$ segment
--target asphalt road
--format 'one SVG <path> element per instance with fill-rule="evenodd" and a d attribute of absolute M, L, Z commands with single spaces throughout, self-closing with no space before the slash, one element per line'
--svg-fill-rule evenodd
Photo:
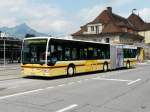
<path fill-rule="evenodd" d="M 126 70 L 126 69 L 114 71 L 103 73 L 95 73 L 79 75 L 74 77 L 66 78 L 67 77 L 47 78 L 32 78 L 34 77 L 26 78 L 22 78 L 18 75 L 19 71 L 18 69 L 10 71 L 4 72 L 14 74 L 15 77 L 11 77 L 6 75 L 4 79 L 0 77 L 0 112 L 150 112 L 150 64 L 142 64 L 144 65 L 139 65 L 135 68 Z M 1 70 L 0 75 L 4 74 Z"/>

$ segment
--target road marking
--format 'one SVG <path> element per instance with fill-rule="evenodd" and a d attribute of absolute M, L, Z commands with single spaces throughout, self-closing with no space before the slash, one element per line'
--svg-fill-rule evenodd
<path fill-rule="evenodd" d="M 38 89 L 36 90 L 28 91 L 20 93 L 9 95 L 0 97 L 0 101 L 1 100 L 12 97 L 23 95 L 32 93 L 44 90 L 42 89 Z"/>
<path fill-rule="evenodd" d="M 64 112 L 73 108 L 74 108 L 78 106 L 77 104 L 72 104 L 74 105 L 71 105 L 67 107 L 57 111 L 55 112 Z"/>
<path fill-rule="evenodd" d="M 120 73 L 132 72 L 133 71 L 143 70 L 145 68 L 137 68 L 135 69 L 127 69 L 119 70 L 108 72 L 106 72 L 103 76 L 103 72 L 101 76 L 101 77 L 105 77 L 114 76 L 120 75 Z"/>
<path fill-rule="evenodd" d="M 90 79 L 96 79 L 101 78 L 103 77 L 94 77 Z"/>
<path fill-rule="evenodd" d="M 105 75 L 100 76 L 103 77 L 105 77 Z"/>
<path fill-rule="evenodd" d="M 76 82 L 69 82 L 68 85 L 71 85 L 75 83 Z"/>
<path fill-rule="evenodd" d="M 135 83 L 141 80 L 142 79 L 133 80 L 129 80 L 117 79 L 110 79 L 98 77 L 94 78 L 91 79 L 101 80 L 114 81 L 125 82 L 129 82 L 128 85 L 134 84 Z"/>
<path fill-rule="evenodd" d="M 81 83 L 82 81 L 83 80 L 79 80 L 78 82 L 77 80 L 77 83 Z"/>
<path fill-rule="evenodd" d="M 48 88 L 39 89 L 28 91 L 14 94 L 5 96 L 1 96 L 0 99 L 1 100 L 13 97 L 18 96 L 24 95 L 37 92 L 42 91 L 46 89 L 51 89 L 55 87 L 46 87 Z"/>
<path fill-rule="evenodd" d="M 117 79 L 110 79 L 98 77 L 97 78 L 93 78 L 93 79 L 100 80 L 104 80 L 113 81 L 126 82 L 131 82 L 133 80 L 129 80 Z"/>
<path fill-rule="evenodd" d="M 129 85 L 134 84 L 135 83 L 141 80 L 142 79 L 139 79 L 132 81 L 127 84 Z"/>
<path fill-rule="evenodd" d="M 88 81 L 90 79 L 85 79 L 83 80 Z"/>
<path fill-rule="evenodd" d="M 62 84 L 57 86 L 62 87 L 66 85 L 67 84 Z"/>
<path fill-rule="evenodd" d="M 49 87 L 43 88 L 29 91 L 18 93 L 10 95 L 5 96 L 1 96 L 0 99 L 1 100 L 13 97 L 18 96 L 24 95 L 36 92 L 43 91 L 43 90 L 55 88 L 55 87 L 51 86 Z M 68 84 L 63 84 L 56 86 L 57 87 L 62 87 L 67 85 Z M 68 85 L 71 85 L 75 84 L 75 82 L 69 82 Z M 79 81 L 77 82 L 81 82 L 83 81 Z M 86 80 L 87 80 L 87 79 L 86 78 Z"/>
<path fill-rule="evenodd" d="M 12 89 L 20 87 L 21 86 L 15 86 L 11 87 L 6 88 L 8 89 Z"/>
<path fill-rule="evenodd" d="M 55 87 L 46 87 L 48 88 L 44 88 L 47 89 L 51 89 Z"/>

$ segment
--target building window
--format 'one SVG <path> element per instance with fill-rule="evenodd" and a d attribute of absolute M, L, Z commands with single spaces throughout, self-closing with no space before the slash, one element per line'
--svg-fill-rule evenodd
<path fill-rule="evenodd" d="M 128 31 L 127 28 L 123 28 L 123 31 L 126 32 Z"/>
<path fill-rule="evenodd" d="M 101 33 L 103 28 L 103 25 L 100 25 L 99 28 L 99 33 Z"/>
<path fill-rule="evenodd" d="M 99 26 L 95 26 L 96 30 L 96 34 L 99 34 Z"/>
<path fill-rule="evenodd" d="M 91 25 L 91 31 L 94 31 L 95 30 L 93 25 L 92 27 Z"/>
<path fill-rule="evenodd" d="M 97 25 L 96 27 L 95 25 L 96 34 L 98 34 L 102 32 L 102 30 L 103 26 L 101 25 Z"/>
<path fill-rule="evenodd" d="M 110 43 L 110 39 L 108 38 L 106 38 L 106 43 Z"/>

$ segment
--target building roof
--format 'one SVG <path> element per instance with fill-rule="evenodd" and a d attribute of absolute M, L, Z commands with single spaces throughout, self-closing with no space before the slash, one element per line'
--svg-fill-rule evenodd
<path fill-rule="evenodd" d="M 131 22 L 127 19 L 118 15 L 113 13 L 112 10 L 112 8 L 110 7 L 108 7 L 107 10 L 102 11 L 102 13 L 101 13 L 92 21 L 81 27 L 81 29 L 73 34 L 71 35 L 74 36 L 78 35 L 83 34 L 83 32 L 87 31 L 87 25 L 93 24 L 97 24 L 101 23 L 102 24 L 106 24 L 110 23 L 110 22 L 119 27 L 124 27 L 135 30 L 134 27 Z"/>
<path fill-rule="evenodd" d="M 144 22 L 144 21 L 140 16 L 133 13 L 128 17 L 128 20 L 133 24 L 137 31 L 143 31 L 150 30 L 150 23 L 148 23 Z"/>
<path fill-rule="evenodd" d="M 146 30 L 150 30 L 150 23 L 146 23 Z"/>
<path fill-rule="evenodd" d="M 118 26 L 124 26 L 129 28 L 133 28 L 133 26 L 128 19 L 127 19 L 116 14 L 112 12 L 112 10 L 108 8 L 108 9 L 103 11 L 100 15 L 96 17 L 96 19 L 89 23 L 87 24 L 94 24 L 101 23 L 106 24 L 111 21 L 112 22 L 116 24 Z M 110 18 L 105 17 L 107 16 Z"/>
<path fill-rule="evenodd" d="M 84 33 L 83 32 L 87 31 L 87 24 L 83 26 L 81 26 L 80 30 L 72 34 L 72 36 L 80 35 Z"/>

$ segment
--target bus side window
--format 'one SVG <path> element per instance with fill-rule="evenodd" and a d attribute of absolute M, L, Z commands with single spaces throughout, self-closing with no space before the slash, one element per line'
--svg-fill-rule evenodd
<path fill-rule="evenodd" d="M 133 58 L 136 58 L 137 54 L 137 50 L 135 48 L 133 51 L 134 55 Z"/>
<path fill-rule="evenodd" d="M 48 47 L 47 58 L 48 64 L 50 61 L 51 49 L 49 45 Z"/>
<path fill-rule="evenodd" d="M 84 48 L 84 59 L 87 59 L 88 54 L 86 53 L 88 53 L 87 50 L 88 52 L 87 48 Z"/>
<path fill-rule="evenodd" d="M 88 49 L 88 59 L 93 59 L 93 56 L 94 52 L 93 54 L 93 49 L 94 48 L 90 47 Z"/>
<path fill-rule="evenodd" d="M 105 59 L 105 52 L 103 50 L 101 53 L 102 59 Z"/>
<path fill-rule="evenodd" d="M 57 61 L 58 59 L 58 55 L 57 46 L 55 45 L 51 45 L 51 52 L 50 59 L 52 63 Z"/>
<path fill-rule="evenodd" d="M 84 50 L 85 49 L 81 48 L 79 50 L 79 59 L 82 60 L 84 59 Z"/>
<path fill-rule="evenodd" d="M 127 49 L 129 50 L 129 58 L 132 58 L 132 50 L 131 49 Z"/>
<path fill-rule="evenodd" d="M 123 50 L 124 54 L 124 58 L 128 57 L 127 56 L 127 50 L 125 49 Z"/>
<path fill-rule="evenodd" d="M 51 53 L 55 52 L 54 51 L 54 45 L 51 45 L 50 48 Z"/>
<path fill-rule="evenodd" d="M 75 60 L 77 59 L 77 48 L 73 48 L 72 51 L 72 59 Z"/>
<path fill-rule="evenodd" d="M 70 60 L 71 52 L 70 48 L 65 48 L 65 60 Z"/>
<path fill-rule="evenodd" d="M 110 53 L 109 49 L 106 48 L 105 51 L 105 59 L 110 59 Z"/>
<path fill-rule="evenodd" d="M 58 60 L 61 61 L 63 60 L 63 47 L 59 45 L 57 48 L 58 54 Z"/>
<path fill-rule="evenodd" d="M 135 58 L 136 56 L 136 49 L 131 49 L 131 55 L 132 57 L 130 58 Z"/>
<path fill-rule="evenodd" d="M 93 58 L 96 59 L 97 59 L 98 55 L 97 49 L 95 48 L 94 47 L 93 54 Z"/>
<path fill-rule="evenodd" d="M 107 59 L 108 58 L 107 49 L 105 47 L 102 52 L 102 55 L 103 59 Z"/>
<path fill-rule="evenodd" d="M 100 49 L 97 49 L 97 59 L 101 59 L 102 58 L 102 54 Z"/>
<path fill-rule="evenodd" d="M 130 49 L 127 49 L 127 58 L 131 58 L 131 54 Z"/>

